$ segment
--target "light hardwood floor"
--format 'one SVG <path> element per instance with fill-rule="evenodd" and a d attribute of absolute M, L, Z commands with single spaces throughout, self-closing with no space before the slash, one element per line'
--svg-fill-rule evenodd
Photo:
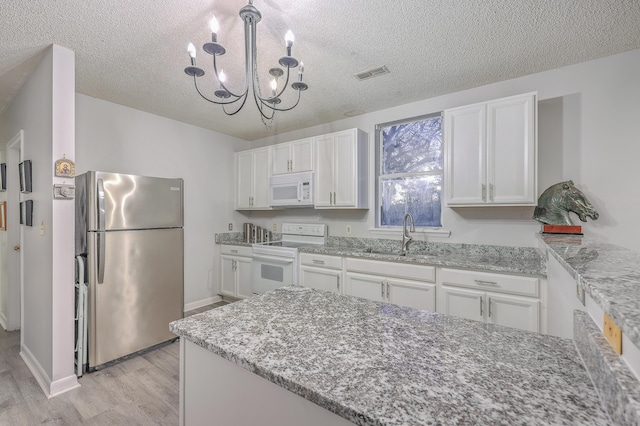
<path fill-rule="evenodd" d="M 20 331 L 6 332 L 0 326 L 0 425 L 19 426 L 29 426 L 39 424 L 74 425 L 177 425 L 179 402 L 179 342 L 175 342 L 146 353 L 83 376 L 79 381 L 82 386 L 50 399 L 46 397 L 19 355 Z M 188 316 L 227 304 L 221 302 L 184 313 Z"/>

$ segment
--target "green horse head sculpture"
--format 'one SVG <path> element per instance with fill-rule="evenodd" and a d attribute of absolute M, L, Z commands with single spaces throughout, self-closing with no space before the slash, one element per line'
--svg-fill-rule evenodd
<path fill-rule="evenodd" d="M 598 219 L 599 214 L 581 191 L 575 187 L 573 182 L 570 180 L 565 182 L 561 182 L 551 186 L 544 191 L 539 198 L 537 207 L 535 208 L 533 218 L 540 222 L 550 225 L 574 225 L 568 212 L 575 212 L 582 222 L 586 222 L 588 217 L 594 220 Z"/>

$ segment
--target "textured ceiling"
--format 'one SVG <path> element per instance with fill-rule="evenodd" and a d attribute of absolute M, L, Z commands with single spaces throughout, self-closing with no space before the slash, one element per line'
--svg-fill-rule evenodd
<path fill-rule="evenodd" d="M 227 118 L 217 106 L 207 103 L 196 94 L 192 81 L 182 70 L 189 64 L 186 46 L 191 40 L 198 48 L 198 64 L 207 70 L 202 90 L 212 92 L 210 62 L 200 46 L 210 38 L 207 22 L 214 11 L 220 23 L 219 41 L 228 51 L 219 61 L 229 77 L 228 86 L 239 91 L 243 84 L 244 50 L 242 22 L 237 11 L 248 2 L 241 0 L 158 0 L 152 1 L 4 0 L 0 12 L 0 112 L 4 111 L 46 49 L 52 42 L 76 51 L 76 92 L 250 140 L 336 120 L 349 115 L 360 114 L 558 67 L 640 48 L 640 0 L 394 0 L 255 0 L 254 5 L 263 13 L 258 28 L 258 66 L 263 82 L 268 83 L 268 71 L 284 53 L 283 35 L 290 28 L 296 37 L 292 55 L 305 62 L 305 80 L 310 87 L 294 110 L 277 114 L 271 128 L 265 127 L 251 99 L 237 116 Z M 352 74 L 385 64 L 392 73 L 368 80 L 358 82 Z"/>

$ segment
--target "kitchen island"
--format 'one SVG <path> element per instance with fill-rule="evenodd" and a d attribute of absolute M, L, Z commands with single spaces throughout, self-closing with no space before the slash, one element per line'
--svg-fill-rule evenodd
<path fill-rule="evenodd" d="M 610 424 L 572 340 L 559 338 L 455 318 L 450 316 L 299 287 L 287 287 L 171 323 L 170 330 L 181 337 L 181 423 L 189 425 L 201 424 L 250 425 L 258 417 L 261 425 L 338 424 L 379 425 L 473 424 Z"/>

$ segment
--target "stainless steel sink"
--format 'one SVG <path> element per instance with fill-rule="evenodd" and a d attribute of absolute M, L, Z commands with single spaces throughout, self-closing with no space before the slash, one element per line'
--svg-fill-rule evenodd
<path fill-rule="evenodd" d="M 422 261 L 431 259 L 434 257 L 433 255 L 416 253 L 408 253 L 404 254 L 399 251 L 389 251 L 376 249 L 369 247 L 362 249 L 357 250 L 362 253 L 366 253 L 382 255 L 392 257 L 404 258 L 408 261 L 414 260 L 418 261 Z"/>
<path fill-rule="evenodd" d="M 404 254 L 396 251 L 392 251 L 378 250 L 371 248 L 367 248 L 363 251 L 366 253 L 376 254 L 392 256 L 404 256 Z"/>
<path fill-rule="evenodd" d="M 411 259 L 424 260 L 433 259 L 434 257 L 433 255 L 419 254 L 414 254 L 408 253 L 406 257 Z"/>

